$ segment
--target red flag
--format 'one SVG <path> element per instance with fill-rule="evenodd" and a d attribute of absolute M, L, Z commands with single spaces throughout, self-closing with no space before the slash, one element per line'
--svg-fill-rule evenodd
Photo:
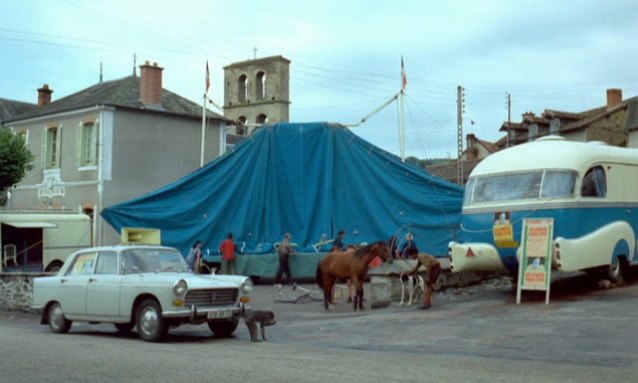
<path fill-rule="evenodd" d="M 401 55 L 401 90 L 405 90 L 406 87 L 408 83 L 407 77 L 404 64 L 403 58 Z"/>
<path fill-rule="evenodd" d="M 210 79 L 209 68 L 208 61 L 206 61 L 206 90 L 205 88 L 206 93 L 208 92 L 210 85 Z"/>

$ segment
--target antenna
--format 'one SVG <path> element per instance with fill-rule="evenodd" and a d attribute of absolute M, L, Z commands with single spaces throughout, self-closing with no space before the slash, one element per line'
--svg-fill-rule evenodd
<path fill-rule="evenodd" d="M 253 49 L 254 57 L 254 59 L 256 59 L 257 51 L 256 45 Z"/>
<path fill-rule="evenodd" d="M 102 58 L 100 62 L 99 79 L 99 83 L 102 83 L 103 79 L 103 65 Z"/>

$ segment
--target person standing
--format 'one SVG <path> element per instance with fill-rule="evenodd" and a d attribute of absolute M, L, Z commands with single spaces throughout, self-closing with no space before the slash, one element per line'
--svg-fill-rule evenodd
<path fill-rule="evenodd" d="M 414 248 L 410 248 L 406 250 L 406 254 L 413 259 L 418 260 L 414 268 L 409 274 L 414 275 L 418 272 L 419 267 L 422 265 L 426 267 L 426 273 L 424 279 L 426 285 L 426 289 L 424 295 L 424 301 L 420 309 L 430 309 L 432 302 L 433 286 L 436 282 L 441 271 L 441 266 L 439 261 L 433 256 L 427 253 L 420 253 Z"/>
<path fill-rule="evenodd" d="M 339 230 L 338 234 L 334 241 L 332 250 L 337 250 L 344 251 L 346 248 L 345 243 L 344 245 L 345 231 L 343 230 Z"/>
<path fill-rule="evenodd" d="M 191 248 L 187 256 L 186 257 L 186 261 L 190 269 L 195 273 L 199 273 L 199 267 L 201 260 L 202 253 L 201 249 L 203 245 L 202 241 L 198 240 Z"/>
<path fill-rule="evenodd" d="M 222 254 L 222 258 L 221 273 L 224 274 L 234 275 L 236 272 L 235 266 L 236 254 L 236 245 L 233 239 L 233 234 L 229 233 L 226 238 L 222 243 L 220 247 L 220 251 Z"/>
<path fill-rule="evenodd" d="M 283 274 L 287 274 L 288 282 L 294 285 L 292 280 L 292 276 L 289 263 L 290 256 L 294 251 L 294 250 L 290 241 L 292 239 L 292 235 L 290 233 L 286 233 L 284 237 L 277 247 L 277 251 L 279 260 L 279 267 L 275 279 L 275 284 L 280 284 Z"/>
<path fill-rule="evenodd" d="M 418 248 L 414 240 L 412 233 L 408 233 L 405 238 L 406 240 L 401 249 L 401 257 L 404 258 L 410 258 L 410 256 L 408 253 L 409 248 L 410 249 L 414 249 L 409 251 L 413 252 L 411 251 L 415 250 L 418 254 Z"/>

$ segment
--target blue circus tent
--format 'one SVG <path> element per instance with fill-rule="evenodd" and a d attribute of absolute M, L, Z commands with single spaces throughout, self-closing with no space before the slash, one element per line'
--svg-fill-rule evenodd
<path fill-rule="evenodd" d="M 104 209 L 102 217 L 119 232 L 122 227 L 144 227 L 161 229 L 162 244 L 179 248 L 184 254 L 196 240 L 202 240 L 211 252 L 218 252 L 219 245 L 229 232 L 233 232 L 242 254 L 265 254 L 273 252 L 273 245 L 287 232 L 291 233 L 298 252 L 315 252 L 329 249 L 329 245 L 320 245 L 327 239 L 334 238 L 340 229 L 346 230 L 346 243 L 372 242 L 395 235 L 401 238 L 409 231 L 413 234 L 419 249 L 441 256 L 447 253 L 448 242 L 452 240 L 460 218 L 464 188 L 433 176 L 422 169 L 402 162 L 398 157 L 367 142 L 342 125 L 326 123 L 280 123 L 262 126 L 228 153 L 181 179 L 150 193 Z"/>

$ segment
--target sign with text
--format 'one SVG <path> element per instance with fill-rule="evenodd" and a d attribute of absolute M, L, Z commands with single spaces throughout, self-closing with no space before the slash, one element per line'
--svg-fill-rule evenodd
<path fill-rule="evenodd" d="M 520 303 L 521 294 L 521 290 L 542 290 L 546 291 L 546 304 L 549 304 L 549 295 L 551 275 L 552 255 L 553 225 L 553 218 L 538 218 L 536 219 L 523 219 L 521 242 L 522 240 L 521 255 L 519 261 L 519 267 L 517 291 L 517 303 Z"/>

